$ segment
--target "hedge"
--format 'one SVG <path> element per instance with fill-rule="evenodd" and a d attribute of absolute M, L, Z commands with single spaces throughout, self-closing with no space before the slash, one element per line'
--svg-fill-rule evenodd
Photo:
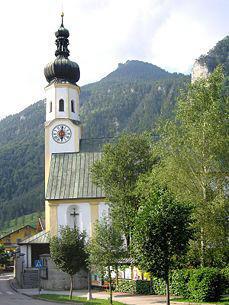
<path fill-rule="evenodd" d="M 229 294 L 229 266 L 227 267 L 226 267 L 221 270 L 221 274 L 223 279 L 223 294 Z"/>
<path fill-rule="evenodd" d="M 197 301 L 216 301 L 220 299 L 220 295 L 228 293 L 229 273 L 229 268 L 225 268 L 221 270 L 216 268 L 200 268 L 196 269 L 188 269 L 176 270 L 170 273 L 170 292 L 175 295 L 184 297 L 190 300 Z M 128 280 L 119 280 L 119 283 L 115 290 L 121 292 L 126 292 L 138 294 L 150 294 L 150 282 L 148 281 L 136 280 L 138 281 Z M 153 277 L 152 286 L 152 294 L 156 294 L 163 295 L 166 293 L 165 282 L 161 279 Z"/>
<path fill-rule="evenodd" d="M 192 271 L 190 275 L 190 279 L 188 283 L 188 288 L 189 298 L 194 301 L 216 301 L 220 300 L 220 297 L 223 291 L 223 287 L 224 285 L 222 276 L 219 269 L 215 268 L 200 268 Z"/>
<path fill-rule="evenodd" d="M 138 281 L 130 280 L 119 280 L 118 284 L 116 287 L 115 291 L 122 292 L 127 292 L 137 294 L 150 294 L 150 283 L 149 281 L 137 280 Z"/>

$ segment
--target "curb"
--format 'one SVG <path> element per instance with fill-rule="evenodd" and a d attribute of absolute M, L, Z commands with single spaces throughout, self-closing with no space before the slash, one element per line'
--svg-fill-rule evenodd
<path fill-rule="evenodd" d="M 11 289 L 18 293 L 19 293 L 17 289 L 14 284 L 14 280 L 10 279 L 12 280 L 9 280 L 9 282 Z"/>
<path fill-rule="evenodd" d="M 39 296 L 35 296 L 31 298 L 34 298 L 32 299 L 39 300 L 52 303 L 68 304 L 70 304 L 74 305 L 74 303 L 75 305 L 74 300 L 72 302 L 68 301 L 56 301 L 48 300 L 44 298 L 39 298 Z M 76 303 L 79 305 L 83 305 L 83 303 Z"/>
<path fill-rule="evenodd" d="M 30 295 L 24 292 L 18 291 L 19 290 L 15 287 L 14 280 L 15 279 L 9 281 L 11 289 L 15 291 L 16 293 L 26 296 L 30 298 L 33 298 L 33 295 Z"/>

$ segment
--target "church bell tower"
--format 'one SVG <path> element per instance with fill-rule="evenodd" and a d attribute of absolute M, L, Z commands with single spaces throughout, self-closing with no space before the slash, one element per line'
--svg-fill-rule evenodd
<path fill-rule="evenodd" d="M 79 99 L 80 89 L 77 83 L 80 77 L 80 72 L 78 64 L 68 59 L 70 53 L 68 49 L 69 41 L 69 31 L 64 26 L 63 20 L 64 14 L 62 13 L 61 17 L 62 19 L 60 27 L 55 34 L 56 38 L 56 44 L 57 48 L 55 52 L 56 57 L 54 61 L 46 65 L 44 72 L 48 84 L 45 89 L 46 95 L 46 111 L 45 134 L 45 185 L 47 188 L 47 183 L 49 171 L 51 156 L 54 153 L 70 153 L 79 152 L 79 144 L 81 136 L 81 130 L 79 114 Z"/>

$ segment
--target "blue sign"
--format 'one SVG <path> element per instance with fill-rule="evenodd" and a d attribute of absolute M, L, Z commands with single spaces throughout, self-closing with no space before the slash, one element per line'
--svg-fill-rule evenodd
<path fill-rule="evenodd" d="M 35 268 L 42 268 L 43 266 L 43 261 L 41 260 L 35 260 Z"/>

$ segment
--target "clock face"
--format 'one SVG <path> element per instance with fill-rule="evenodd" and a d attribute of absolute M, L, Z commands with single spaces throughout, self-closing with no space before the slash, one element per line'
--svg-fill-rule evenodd
<path fill-rule="evenodd" d="M 55 142 L 62 144 L 68 142 L 70 139 L 72 134 L 71 130 L 67 125 L 61 124 L 56 126 L 55 126 L 52 131 L 52 137 Z"/>

